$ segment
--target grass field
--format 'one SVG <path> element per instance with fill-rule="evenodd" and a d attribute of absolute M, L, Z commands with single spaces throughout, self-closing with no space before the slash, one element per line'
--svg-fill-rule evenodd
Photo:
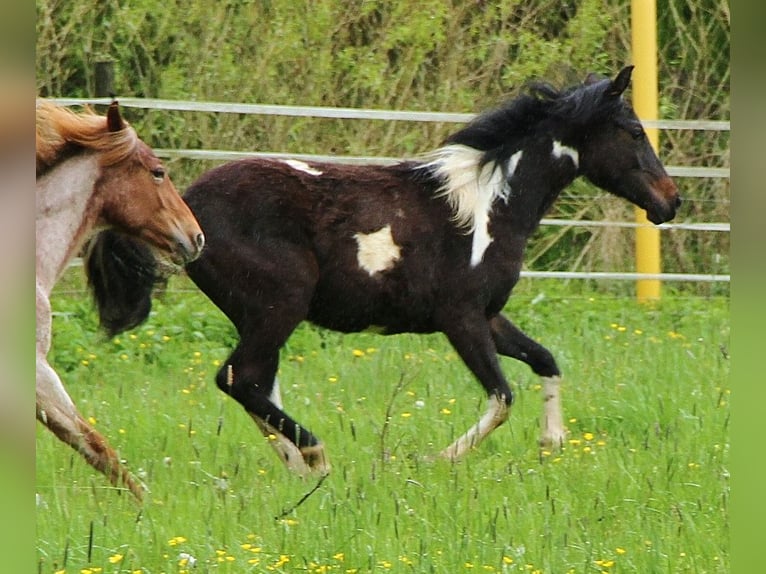
<path fill-rule="evenodd" d="M 325 441 L 333 471 L 321 484 L 289 475 L 245 412 L 216 388 L 213 377 L 236 337 L 224 317 L 183 279 L 176 279 L 145 325 L 110 342 L 99 335 L 90 302 L 67 281 L 55 294 L 54 349 L 50 357 L 81 410 L 105 434 L 152 491 L 143 506 L 115 489 L 38 424 L 37 444 L 37 557 L 40 573 L 65 573 L 432 572 L 626 573 L 728 572 L 729 328 L 728 299 L 667 296 L 651 307 L 545 281 L 525 282 L 506 309 L 520 327 L 553 351 L 564 373 L 563 402 L 570 437 L 561 453 L 537 448 L 541 402 L 538 380 L 525 365 L 503 358 L 503 366 L 517 394 L 511 418 L 461 464 L 427 460 L 478 419 L 485 407 L 483 392 L 441 335 L 382 337 L 369 334 L 341 335 L 302 325 L 285 347 L 279 375 L 287 410 Z"/>

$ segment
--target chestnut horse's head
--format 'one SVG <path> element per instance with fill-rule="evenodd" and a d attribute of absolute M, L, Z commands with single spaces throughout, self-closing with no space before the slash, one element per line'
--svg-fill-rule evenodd
<path fill-rule="evenodd" d="M 101 204 L 101 222 L 146 242 L 156 252 L 176 265 L 182 265 L 194 259 L 199 255 L 204 244 L 204 236 L 194 215 L 179 194 L 162 163 L 148 146 L 136 136 L 134 130 L 121 117 L 117 101 L 110 105 L 107 115 L 108 132 L 116 137 L 128 134 L 133 141 L 131 152 L 103 162 L 101 175 L 96 183 L 96 192 Z"/>

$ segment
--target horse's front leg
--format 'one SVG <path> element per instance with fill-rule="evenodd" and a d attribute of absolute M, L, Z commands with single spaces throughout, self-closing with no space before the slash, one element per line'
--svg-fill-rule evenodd
<path fill-rule="evenodd" d="M 541 345 L 526 335 L 502 315 L 498 313 L 490 321 L 490 327 L 493 339 L 498 353 L 521 361 L 529 365 L 532 370 L 541 377 L 543 392 L 543 412 L 541 422 L 541 430 L 540 445 L 545 446 L 561 446 L 566 436 L 561 405 L 560 394 L 561 373 L 551 353 Z"/>
<path fill-rule="evenodd" d="M 461 358 L 483 386 L 489 397 L 487 410 L 477 423 L 441 452 L 440 456 L 455 461 L 475 447 L 495 429 L 507 420 L 513 400 L 512 392 L 501 370 L 497 357 L 497 353 L 488 323 L 481 314 L 457 321 L 453 319 L 442 329 Z"/>

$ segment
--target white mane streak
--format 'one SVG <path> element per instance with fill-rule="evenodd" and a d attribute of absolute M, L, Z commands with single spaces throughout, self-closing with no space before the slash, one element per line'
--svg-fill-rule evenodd
<path fill-rule="evenodd" d="M 431 169 L 436 177 L 444 182 L 437 194 L 445 197 L 453 212 L 453 217 L 457 226 L 466 229 L 469 234 L 476 229 L 477 223 L 486 223 L 489 211 L 496 198 L 504 196 L 504 180 L 502 170 L 492 161 L 478 170 L 483 152 L 467 146 L 455 144 L 443 147 L 426 156 L 427 163 L 422 167 Z"/>

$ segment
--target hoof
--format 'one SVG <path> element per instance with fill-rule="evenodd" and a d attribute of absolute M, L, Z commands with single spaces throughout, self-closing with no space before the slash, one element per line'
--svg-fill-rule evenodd
<path fill-rule="evenodd" d="M 540 438 L 538 442 L 540 447 L 549 448 L 555 448 L 559 449 L 563 447 L 566 440 L 566 432 L 562 430 L 558 431 L 554 431 L 546 431 Z"/>
<path fill-rule="evenodd" d="M 304 447 L 300 449 L 303 460 L 310 474 L 324 476 L 329 474 L 331 468 L 324 451 L 324 446 L 322 443 L 309 447 Z"/>

